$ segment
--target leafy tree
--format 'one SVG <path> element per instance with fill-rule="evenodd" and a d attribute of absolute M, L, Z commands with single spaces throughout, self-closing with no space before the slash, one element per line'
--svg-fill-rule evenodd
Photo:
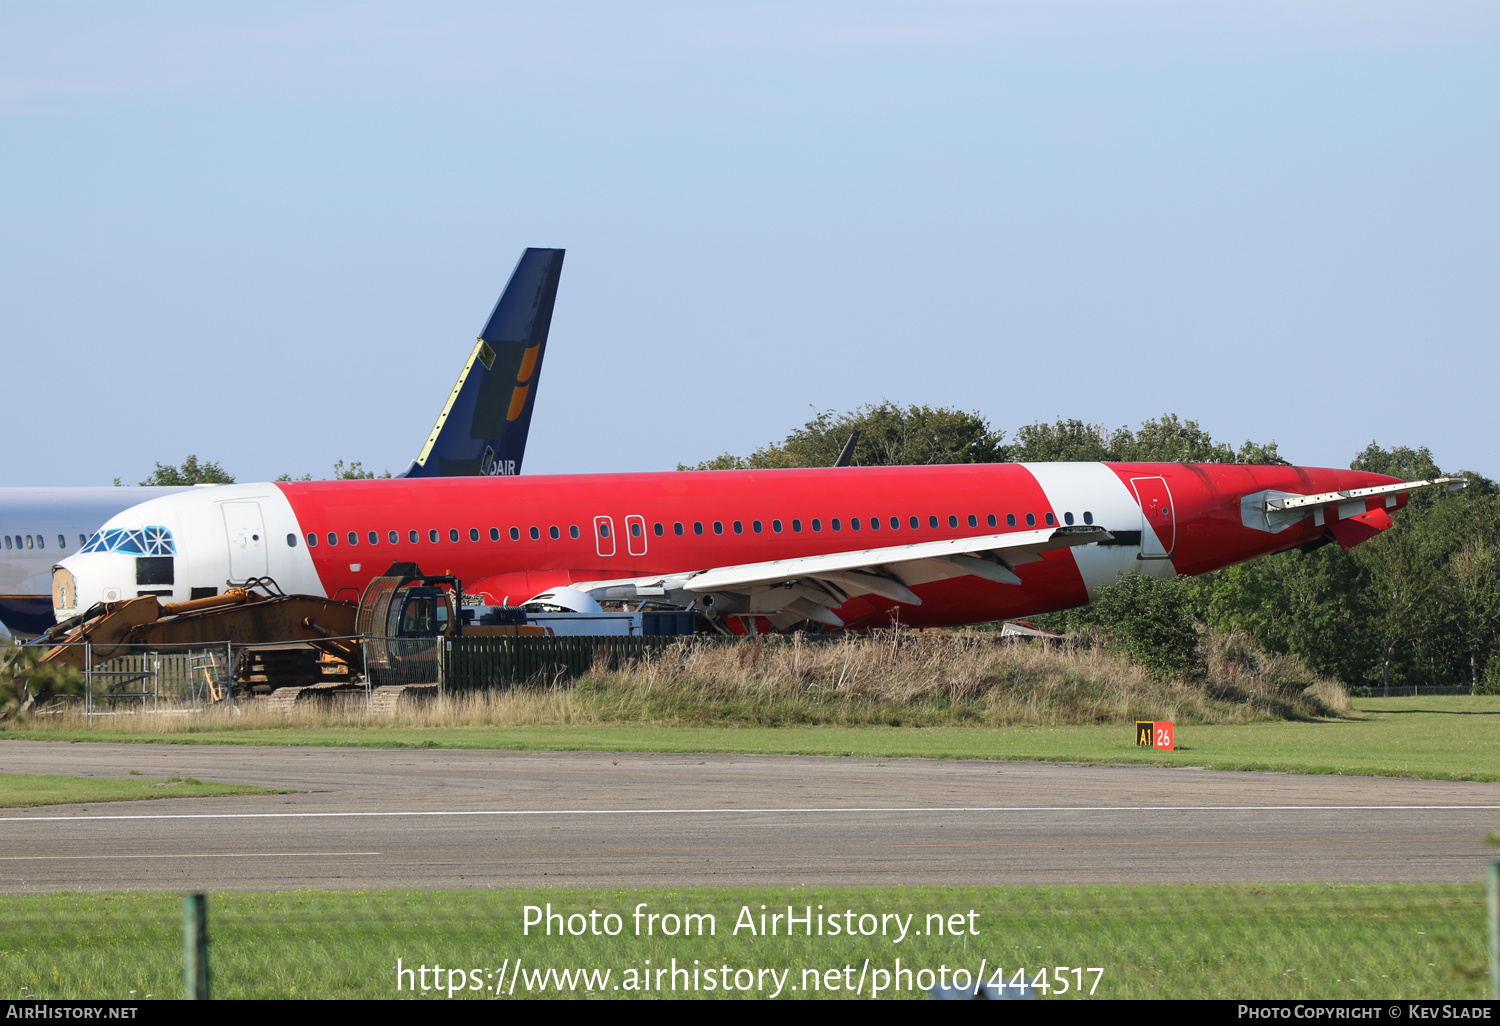
<path fill-rule="evenodd" d="M 1101 424 L 1088 424 L 1076 419 L 1063 420 L 1060 416 L 1054 424 L 1037 422 L 1021 427 L 1016 433 L 1016 440 L 1009 450 L 1009 457 L 1018 462 L 1075 462 L 1115 460 L 1114 450 L 1120 436 L 1131 434 L 1125 426 L 1112 433 Z"/>
<path fill-rule="evenodd" d="M 372 471 L 367 471 L 363 469 L 361 461 L 352 461 L 346 468 L 343 461 L 339 460 L 333 465 L 334 475 L 333 479 L 348 480 L 375 479 L 377 475 Z M 377 476 L 387 479 L 391 477 L 389 470 Z"/>
<path fill-rule="evenodd" d="M 1337 546 L 1327 545 L 1306 553 L 1293 550 L 1241 564 L 1192 580 L 1197 615 L 1211 630 L 1224 633 L 1242 631 L 1251 635 L 1270 652 L 1296 654 L 1315 672 L 1351 682 L 1362 681 L 1366 612 L 1362 605 L 1363 569 Z"/>
<path fill-rule="evenodd" d="M 679 470 L 756 469 L 832 466 L 853 431 L 861 431 L 852 460 L 854 465 L 874 466 L 995 462 L 1004 459 L 1003 433 L 993 432 L 981 414 L 913 405 L 904 408 L 887 401 L 840 414 L 825 410 L 781 441 L 756 450 L 745 458 L 727 453 L 691 467 L 679 465 Z"/>
<path fill-rule="evenodd" d="M 1486 662 L 1495 644 L 1497 630 L 1500 626 L 1500 547 L 1485 537 L 1470 538 L 1459 550 L 1449 557 L 1445 579 L 1451 588 L 1453 600 L 1449 605 L 1455 625 L 1468 649 L 1470 683 L 1476 688 L 1479 684 L 1479 666 Z"/>
<path fill-rule="evenodd" d="M 1201 429 L 1196 421 L 1182 421 L 1174 414 L 1166 414 L 1159 420 L 1148 420 L 1143 422 L 1139 431 L 1120 440 L 1115 449 L 1116 459 L 1134 462 L 1200 462 L 1227 463 L 1234 462 L 1235 454 L 1233 448 L 1213 441 L 1209 434 Z"/>
<path fill-rule="evenodd" d="M 204 483 L 233 483 L 236 479 L 215 462 L 207 461 L 200 463 L 196 455 L 189 455 L 180 466 L 157 463 L 154 471 L 149 478 L 139 483 L 143 486 L 170 486 L 193 485 Z"/>
<path fill-rule="evenodd" d="M 1161 679 L 1200 675 L 1204 668 L 1191 584 L 1188 578 L 1162 578 L 1136 572 L 1121 575 L 1115 584 L 1099 588 L 1091 605 L 1040 618 L 1053 629 L 1071 633 L 1091 634 L 1103 638 L 1108 646 L 1117 647 Z"/>
<path fill-rule="evenodd" d="M 1110 431 L 1101 424 L 1089 424 L 1076 419 L 1064 420 L 1060 418 L 1053 424 L 1038 422 L 1019 428 L 1009 458 L 1023 462 L 1090 461 L 1143 462 L 1253 463 L 1282 463 L 1275 443 L 1245 442 L 1238 451 L 1224 443 L 1216 443 L 1194 420 L 1182 421 L 1176 414 L 1164 414 L 1161 419 L 1144 421 L 1138 431 L 1123 427 Z"/>
<path fill-rule="evenodd" d="M 389 479 L 391 475 L 388 469 L 377 476 L 373 471 L 364 470 L 361 461 L 352 461 L 346 466 L 342 460 L 337 460 L 333 466 L 333 480 L 359 480 L 380 478 Z M 303 481 L 313 481 L 312 474 L 306 474 L 299 478 L 294 478 L 287 474 L 282 474 L 275 479 L 280 482 Z"/>

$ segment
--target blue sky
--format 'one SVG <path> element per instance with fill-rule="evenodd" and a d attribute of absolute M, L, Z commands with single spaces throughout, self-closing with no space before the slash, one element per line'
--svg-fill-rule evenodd
<path fill-rule="evenodd" d="M 190 453 L 221 462 L 242 480 L 327 472 L 336 458 L 399 471 L 414 455 L 523 246 L 568 248 L 526 467 L 529 473 L 660 469 L 777 440 L 816 411 L 887 399 L 977 410 L 1002 429 L 1062 415 L 1117 426 L 1176 411 L 1228 442 L 1275 439 L 1293 462 L 1342 466 L 1366 443 L 1430 445 L 1442 465 L 1500 476 L 1500 407 L 1491 401 L 1500 339 L 1500 7 L 1492 3 L 1051 1 L 1046 3 L 0 4 L 0 356 L 6 485 L 127 483 Z"/>

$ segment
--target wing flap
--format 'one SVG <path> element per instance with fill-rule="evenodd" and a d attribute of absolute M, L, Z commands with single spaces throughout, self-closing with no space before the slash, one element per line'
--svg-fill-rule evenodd
<path fill-rule="evenodd" d="M 908 604 L 921 604 L 912 586 L 963 576 L 977 576 L 1000 584 L 1017 585 L 1023 583 L 1014 568 L 1041 561 L 1046 552 L 1112 539 L 1112 534 L 1098 526 L 1069 526 L 891 546 L 714 568 L 696 572 L 571 583 L 599 601 L 632 601 L 655 597 L 686 606 L 700 601 L 727 615 L 767 616 L 774 625 L 810 619 L 832 626 L 841 626 L 832 610 L 853 597 L 869 594 Z"/>

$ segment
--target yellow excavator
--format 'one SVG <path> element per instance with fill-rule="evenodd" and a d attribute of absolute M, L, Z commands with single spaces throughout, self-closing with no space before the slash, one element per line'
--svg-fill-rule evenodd
<path fill-rule="evenodd" d="M 154 595 L 100 604 L 44 633 L 34 644 L 49 649 L 39 662 L 79 670 L 156 645 L 180 648 L 229 646 L 240 649 L 232 673 L 233 693 L 246 696 L 269 695 L 275 707 L 354 690 L 364 692 L 367 678 L 380 708 L 401 698 L 436 693 L 439 639 L 458 636 L 545 636 L 547 629 L 522 622 L 465 624 L 461 582 L 451 575 L 425 576 L 415 564 L 398 563 L 369 583 L 358 605 L 321 597 L 283 594 L 271 578 L 258 578 L 213 597 L 163 604 Z M 211 693 L 217 696 L 219 681 L 208 681 Z M 34 694 L 31 705 L 46 700 L 47 694 Z"/>

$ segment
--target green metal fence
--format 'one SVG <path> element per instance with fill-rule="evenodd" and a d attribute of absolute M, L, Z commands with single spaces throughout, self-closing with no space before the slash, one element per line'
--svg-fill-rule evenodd
<path fill-rule="evenodd" d="M 471 637 L 447 638 L 443 644 L 440 682 L 444 691 L 460 691 L 525 684 L 549 684 L 572 679 L 588 672 L 598 662 L 613 668 L 645 656 L 694 645 L 720 643 L 720 638 L 701 636 L 677 636 Z"/>

